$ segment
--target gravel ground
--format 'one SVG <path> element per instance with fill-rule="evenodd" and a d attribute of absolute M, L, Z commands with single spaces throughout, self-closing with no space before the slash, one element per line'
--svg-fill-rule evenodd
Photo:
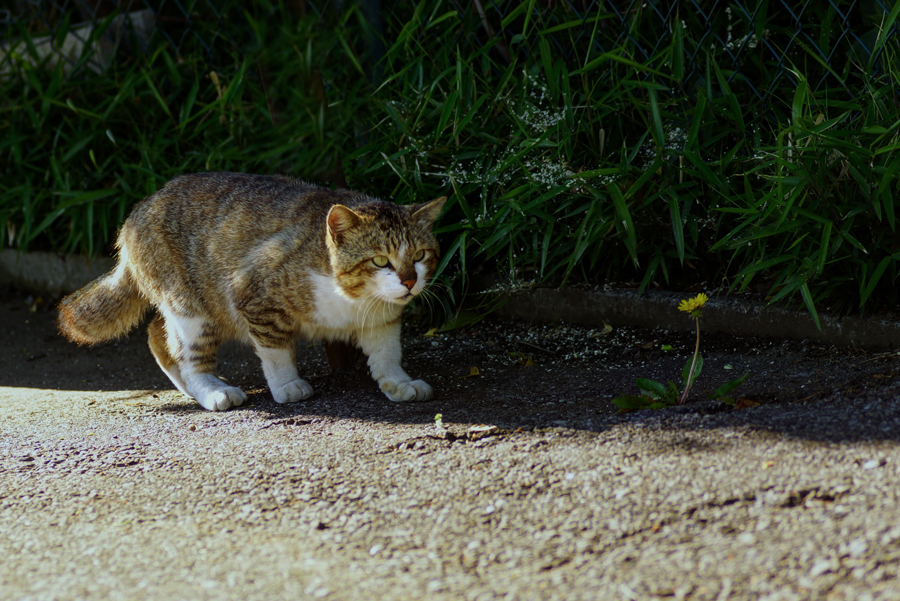
<path fill-rule="evenodd" d="M 605 330 L 490 320 L 468 329 L 425 338 L 425 328 L 409 327 L 405 346 L 409 372 L 435 385 L 435 401 L 393 405 L 362 370 L 330 372 L 321 348 L 301 348 L 301 371 L 318 391 L 310 401 L 279 407 L 268 394 L 258 361 L 245 348 L 226 346 L 219 361 L 222 374 L 248 392 L 250 405 L 224 413 L 209 413 L 172 389 L 148 352 L 144 333 L 91 349 L 74 347 L 55 334 L 55 312 L 7 289 L 0 299 L 0 444 L 0 598 L 5 599 L 599 599 L 900 599 L 900 447 L 900 364 L 898 354 L 823 347 L 803 342 L 703 336 L 704 371 L 686 407 L 618 415 L 609 401 L 617 392 L 633 392 L 635 376 L 674 380 L 693 348 L 692 334 L 628 328 Z M 704 399 L 705 393 L 748 369 L 740 411 Z M 434 427 L 440 412 L 444 429 Z"/>

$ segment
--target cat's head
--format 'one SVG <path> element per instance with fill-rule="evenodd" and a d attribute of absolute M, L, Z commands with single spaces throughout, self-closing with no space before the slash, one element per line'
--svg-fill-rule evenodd
<path fill-rule="evenodd" d="M 358 299 L 377 298 L 385 302 L 403 305 L 422 292 L 437 266 L 440 254 L 438 242 L 432 233 L 432 228 L 444 205 L 447 197 L 442 197 L 423 204 L 402 206 L 380 201 L 374 201 L 351 208 L 339 204 L 332 206 L 327 217 L 327 242 L 333 273 L 339 288 L 347 297 Z"/>

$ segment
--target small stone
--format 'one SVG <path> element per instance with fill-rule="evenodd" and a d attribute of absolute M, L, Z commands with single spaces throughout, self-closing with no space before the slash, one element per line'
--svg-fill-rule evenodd
<path fill-rule="evenodd" d="M 827 572 L 831 571 L 831 562 L 827 560 L 820 560 L 814 564 L 810 570 L 810 576 L 814 578 L 819 576 Z"/>
<path fill-rule="evenodd" d="M 739 542 L 748 545 L 753 545 L 756 541 L 756 537 L 751 533 L 747 532 L 742 534 L 737 537 Z"/>
<path fill-rule="evenodd" d="M 868 545 L 864 539 L 856 539 L 849 544 L 849 551 L 851 556 L 855 558 L 861 557 L 865 554 L 868 549 Z"/>

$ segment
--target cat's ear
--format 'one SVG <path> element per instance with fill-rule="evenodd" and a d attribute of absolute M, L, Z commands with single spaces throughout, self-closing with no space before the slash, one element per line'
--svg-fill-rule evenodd
<path fill-rule="evenodd" d="M 327 224 L 329 236 L 335 243 L 339 242 L 344 233 L 358 225 L 361 219 L 359 215 L 345 206 L 338 204 L 332 206 L 327 216 Z"/>
<path fill-rule="evenodd" d="M 440 214 L 448 197 L 444 196 L 428 202 L 412 207 L 411 214 L 413 218 L 422 219 L 430 223 L 434 223 L 440 215 Z"/>

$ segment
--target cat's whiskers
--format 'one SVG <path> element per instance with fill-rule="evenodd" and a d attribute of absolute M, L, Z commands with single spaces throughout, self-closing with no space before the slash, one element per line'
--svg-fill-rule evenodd
<path fill-rule="evenodd" d="M 429 309 L 429 312 L 434 313 L 433 301 L 437 299 L 437 293 L 432 291 L 430 285 L 425 288 L 419 296 L 427 305 Z"/>
<path fill-rule="evenodd" d="M 430 298 L 437 298 L 437 290 L 443 290 L 445 293 L 449 291 L 449 287 L 441 283 L 436 282 L 436 283 L 428 285 L 423 291 L 423 295 L 426 295 Z"/>
<path fill-rule="evenodd" d="M 425 288 L 420 296 L 424 299 L 429 308 L 429 310 L 433 310 L 433 305 L 432 301 L 437 298 L 436 292 L 432 290 L 430 286 L 427 288 Z"/>
<path fill-rule="evenodd" d="M 357 309 L 356 323 L 359 330 L 363 330 L 366 326 L 367 318 L 370 312 L 375 306 L 377 304 L 378 298 L 374 296 L 366 296 Z"/>
<path fill-rule="evenodd" d="M 390 310 L 392 303 L 377 295 L 373 295 L 365 298 L 359 306 L 357 310 L 357 326 L 360 331 L 364 331 L 368 327 L 371 333 L 377 328 L 390 320 Z M 380 320 L 376 317 L 379 305 L 381 309 L 381 313 Z"/>

